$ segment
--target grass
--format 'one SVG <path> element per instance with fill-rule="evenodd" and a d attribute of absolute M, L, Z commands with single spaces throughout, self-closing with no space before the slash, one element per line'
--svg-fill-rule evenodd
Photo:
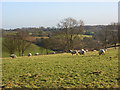
<path fill-rule="evenodd" d="M 6 32 L 3 33 L 6 35 L 16 35 L 17 32 L 15 31 L 10 31 L 10 30 Z"/>
<path fill-rule="evenodd" d="M 83 41 L 83 38 L 87 37 L 88 38 L 92 38 L 92 35 L 78 35 Z"/>
<path fill-rule="evenodd" d="M 117 84 L 118 74 L 118 49 L 109 49 L 106 53 L 105 55 L 100 56 L 99 57 L 98 52 L 92 51 L 94 52 L 86 52 L 88 53 L 84 56 L 67 54 L 67 53 L 62 54 L 44 55 L 28 57 L 19 57 L 14 59 L 8 58 L 4 58 L 2 61 L 2 85 L 7 88 L 12 88 L 14 87 L 21 88 L 25 87 L 30 88 L 42 88 L 40 87 L 49 88 L 112 88 L 118 88 L 118 82 Z"/>
<path fill-rule="evenodd" d="M 83 38 L 88 37 L 88 38 L 92 38 L 92 35 L 82 35 L 80 34 L 76 36 L 80 37 L 83 41 Z M 64 38 L 66 36 L 64 35 L 58 35 L 54 37 L 58 38 Z M 73 35 L 73 39 L 75 36 L 77 35 Z"/>

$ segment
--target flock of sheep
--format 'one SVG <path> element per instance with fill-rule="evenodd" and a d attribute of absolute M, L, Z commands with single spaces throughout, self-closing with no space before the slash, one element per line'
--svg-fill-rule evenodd
<path fill-rule="evenodd" d="M 85 55 L 86 52 L 88 52 L 88 50 L 80 49 L 82 50 L 70 50 L 70 52 L 73 56 L 73 54 L 79 55 L 77 54 L 84 55 Z M 107 49 L 100 49 L 99 51 L 99 55 L 104 55 L 105 53 L 106 50 L 107 52 Z M 94 51 L 96 51 L 95 49 Z"/>
<path fill-rule="evenodd" d="M 84 55 L 85 55 L 86 52 L 88 52 L 88 50 L 80 49 L 82 50 L 70 50 L 70 52 L 73 56 L 73 54 L 79 55 L 77 54 Z M 108 49 L 100 49 L 99 51 L 99 55 L 104 55 L 107 50 Z M 18 57 L 14 54 L 11 54 L 10 57 L 14 58 Z M 32 56 L 32 53 L 28 53 L 28 57 Z M 38 53 L 33 54 L 36 56 L 40 54 Z M 51 54 L 55 54 L 55 52 L 51 52 L 53 53 L 49 53 Z M 96 50 L 95 49 L 95 51 L 96 51 Z"/>
<path fill-rule="evenodd" d="M 18 57 L 14 54 L 11 54 L 10 57 L 14 58 Z M 32 53 L 28 53 L 28 57 L 32 56 Z M 33 54 L 36 56 L 40 54 L 38 53 Z"/>

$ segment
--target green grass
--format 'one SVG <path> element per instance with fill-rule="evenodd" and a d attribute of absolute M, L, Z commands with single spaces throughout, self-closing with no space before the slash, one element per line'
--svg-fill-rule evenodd
<path fill-rule="evenodd" d="M 17 32 L 15 31 L 8 31 L 3 33 L 6 35 L 16 35 Z"/>
<path fill-rule="evenodd" d="M 78 37 L 79 37 L 83 40 L 84 37 L 88 37 L 91 38 L 93 36 L 91 35 L 83 35 L 79 34 Z M 54 37 L 58 38 L 64 38 L 66 36 L 62 35 L 58 35 Z M 77 35 L 73 35 L 73 39 L 75 36 Z"/>
<path fill-rule="evenodd" d="M 78 35 L 83 41 L 83 38 L 87 37 L 92 38 L 92 35 Z"/>
<path fill-rule="evenodd" d="M 32 33 L 29 33 L 29 35 L 32 35 Z"/>
<path fill-rule="evenodd" d="M 99 57 L 98 52 L 86 52 L 88 53 L 84 56 L 78 55 L 73 55 L 65 53 L 64 54 L 44 55 L 28 57 L 19 57 L 14 59 L 8 58 L 4 58 L 2 61 L 2 85 L 6 87 L 7 88 L 17 87 L 20 88 L 26 87 L 31 88 L 42 88 L 40 87 L 49 88 L 62 88 L 60 87 L 67 88 L 108 88 L 112 87 L 117 88 L 118 86 L 117 82 L 118 74 L 118 49 L 109 49 L 106 53 L 105 55 L 100 56 Z M 111 60 L 110 58 L 111 56 Z"/>

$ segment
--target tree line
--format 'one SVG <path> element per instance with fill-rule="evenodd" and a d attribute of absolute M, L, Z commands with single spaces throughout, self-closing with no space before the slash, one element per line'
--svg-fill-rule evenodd
<path fill-rule="evenodd" d="M 46 39 L 43 39 L 37 40 L 37 44 L 40 45 L 41 45 L 45 48 L 55 50 L 61 50 L 66 52 L 70 52 L 68 51 L 72 49 L 76 49 L 78 50 L 84 48 L 91 50 L 95 49 L 98 50 L 102 48 L 106 48 L 112 46 L 112 45 L 116 48 L 118 41 L 118 30 L 117 32 L 118 24 L 116 23 L 112 23 L 108 25 L 105 25 L 100 28 L 102 29 L 98 31 L 91 36 L 93 37 L 87 37 L 81 38 L 86 32 L 85 28 L 84 27 L 84 22 L 81 20 L 78 21 L 72 18 L 66 18 L 62 20 L 61 20 L 59 24 L 58 25 L 58 29 L 54 32 L 52 33 L 50 38 Z"/>
<path fill-rule="evenodd" d="M 85 33 L 89 31 L 85 29 L 84 21 L 83 20 L 79 20 L 77 21 L 76 19 L 69 17 L 70 18 L 66 18 L 62 20 L 61 20 L 57 26 L 58 27 L 53 29 L 55 30 L 50 30 L 50 28 L 49 27 L 47 31 L 43 26 L 42 29 L 44 30 L 39 29 L 35 29 L 35 30 L 31 32 L 36 32 L 37 34 L 41 36 L 46 36 L 46 35 L 50 38 L 41 38 L 36 40 L 35 44 L 40 46 L 46 49 L 46 53 L 48 54 L 48 49 L 54 50 L 56 51 L 60 51 L 69 52 L 69 50 L 74 49 L 80 49 L 85 48 L 90 50 L 95 49 L 97 50 L 101 48 L 106 48 L 112 45 L 116 46 L 118 42 L 118 31 L 117 33 L 118 24 L 114 23 L 113 23 L 109 25 L 105 25 L 100 27 L 102 29 L 98 31 L 94 33 L 94 31 L 91 35 L 91 37 L 84 37 Z M 3 45 L 7 51 L 11 54 L 15 53 L 15 51 L 18 51 L 20 56 L 23 56 L 25 52 L 30 46 L 32 42 L 29 40 L 27 39 L 31 36 L 30 35 L 27 29 L 22 29 L 24 30 L 18 29 L 14 30 L 17 31 L 16 35 L 2 35 L 4 36 Z"/>
<path fill-rule="evenodd" d="M 28 32 L 24 31 L 22 31 L 18 29 L 16 34 L 14 37 L 13 35 L 5 36 L 4 35 L 2 45 L 4 49 L 5 47 L 5 50 L 11 54 L 14 54 L 17 50 L 19 54 L 19 56 L 23 56 L 26 50 L 30 47 L 31 43 L 32 42 L 28 42 L 27 39 L 29 36 Z"/>

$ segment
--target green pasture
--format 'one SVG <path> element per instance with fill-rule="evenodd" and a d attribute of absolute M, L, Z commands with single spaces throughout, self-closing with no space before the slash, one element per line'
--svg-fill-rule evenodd
<path fill-rule="evenodd" d="M 118 79 L 119 81 L 118 74 L 118 49 L 108 49 L 108 50 L 105 54 L 105 55 L 98 56 L 98 51 L 95 51 L 87 52 L 86 55 L 73 55 L 73 56 L 69 53 L 58 54 L 44 55 L 43 55 L 28 57 L 27 56 L 15 58 L 13 59 L 9 57 L 10 58 L 3 58 L 2 61 L 2 86 L 6 88 L 14 88 L 12 87 L 21 88 L 118 88 Z"/>
<path fill-rule="evenodd" d="M 88 38 L 92 38 L 92 35 L 83 35 L 79 34 L 79 36 L 78 34 L 77 37 L 80 37 L 83 41 L 83 38 L 88 37 Z M 64 38 L 66 36 L 64 35 L 58 35 L 54 37 L 57 39 L 58 38 Z M 73 39 L 75 36 L 76 38 L 76 35 L 73 35 Z"/>

